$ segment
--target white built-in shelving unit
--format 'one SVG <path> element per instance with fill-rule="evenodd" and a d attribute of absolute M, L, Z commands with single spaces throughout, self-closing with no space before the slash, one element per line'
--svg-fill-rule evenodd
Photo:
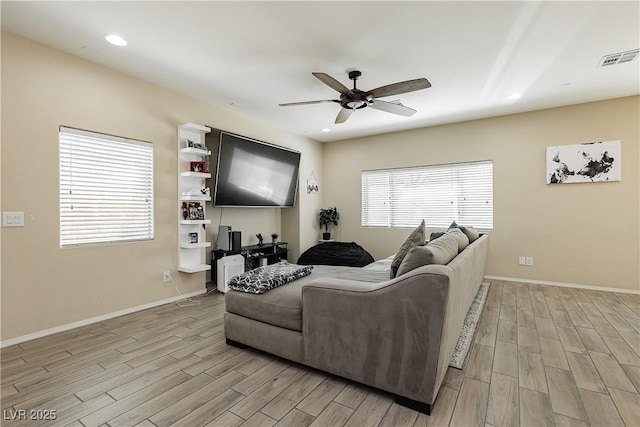
<path fill-rule="evenodd" d="M 211 177 L 210 170 L 196 171 L 191 170 L 192 162 L 203 162 L 208 165 L 208 158 L 212 153 L 205 148 L 205 135 L 212 130 L 205 126 L 189 123 L 178 126 L 178 250 L 179 255 L 178 264 L 178 270 L 182 272 L 193 273 L 210 270 L 211 266 L 205 263 L 206 255 L 204 248 L 210 247 L 211 243 L 206 241 L 205 225 L 210 224 L 210 220 L 205 219 L 206 203 L 211 200 L 210 192 L 204 192 L 199 191 L 206 188 L 206 179 Z M 185 203 L 192 212 L 185 214 L 183 206 Z M 196 241 L 191 237 L 197 235 Z"/>

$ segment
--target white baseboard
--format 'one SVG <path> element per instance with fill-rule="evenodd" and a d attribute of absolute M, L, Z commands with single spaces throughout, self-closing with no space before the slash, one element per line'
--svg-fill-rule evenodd
<path fill-rule="evenodd" d="M 204 289 L 202 290 L 193 292 L 162 300 L 157 301 L 134 307 L 83 320 L 67 324 L 33 333 L 2 341 L 0 341 L 0 348 L 6 347 L 65 331 L 77 328 L 99 322 L 113 318 L 155 307 L 204 294 L 208 291 Z"/>
<path fill-rule="evenodd" d="M 506 281 L 545 285 L 563 287 L 585 289 L 621 293 L 637 294 L 640 295 L 640 290 L 617 288 L 603 287 L 599 286 L 587 285 L 568 283 L 548 281 L 537 280 L 518 278 L 496 276 L 484 275 L 485 279 Z"/>

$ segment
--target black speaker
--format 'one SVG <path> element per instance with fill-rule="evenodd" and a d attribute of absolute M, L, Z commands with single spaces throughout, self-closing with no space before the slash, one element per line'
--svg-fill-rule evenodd
<path fill-rule="evenodd" d="M 236 251 L 240 251 L 241 249 L 241 232 L 239 231 L 232 231 L 231 234 L 231 250 Z"/>

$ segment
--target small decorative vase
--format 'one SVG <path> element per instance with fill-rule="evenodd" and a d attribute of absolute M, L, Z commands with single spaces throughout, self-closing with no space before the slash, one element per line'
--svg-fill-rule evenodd
<path fill-rule="evenodd" d="M 277 238 L 272 238 L 272 243 L 273 245 L 277 245 Z"/>
<path fill-rule="evenodd" d="M 328 232 L 323 232 L 322 235 L 322 239 L 325 240 L 330 240 L 331 238 L 331 234 Z"/>

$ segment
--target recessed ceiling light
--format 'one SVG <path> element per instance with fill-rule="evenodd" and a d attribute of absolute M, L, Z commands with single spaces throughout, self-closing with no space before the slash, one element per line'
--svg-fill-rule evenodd
<path fill-rule="evenodd" d="M 332 130 L 328 128 L 325 128 L 321 129 L 321 131 L 322 132 L 326 133 L 331 131 Z"/>
<path fill-rule="evenodd" d="M 508 99 L 513 100 L 518 99 L 522 97 L 522 94 L 520 93 L 512 93 L 508 98 Z"/>
<path fill-rule="evenodd" d="M 105 36 L 105 39 L 110 43 L 117 46 L 125 46 L 128 44 L 126 40 L 120 36 L 115 34 L 109 34 Z"/>

